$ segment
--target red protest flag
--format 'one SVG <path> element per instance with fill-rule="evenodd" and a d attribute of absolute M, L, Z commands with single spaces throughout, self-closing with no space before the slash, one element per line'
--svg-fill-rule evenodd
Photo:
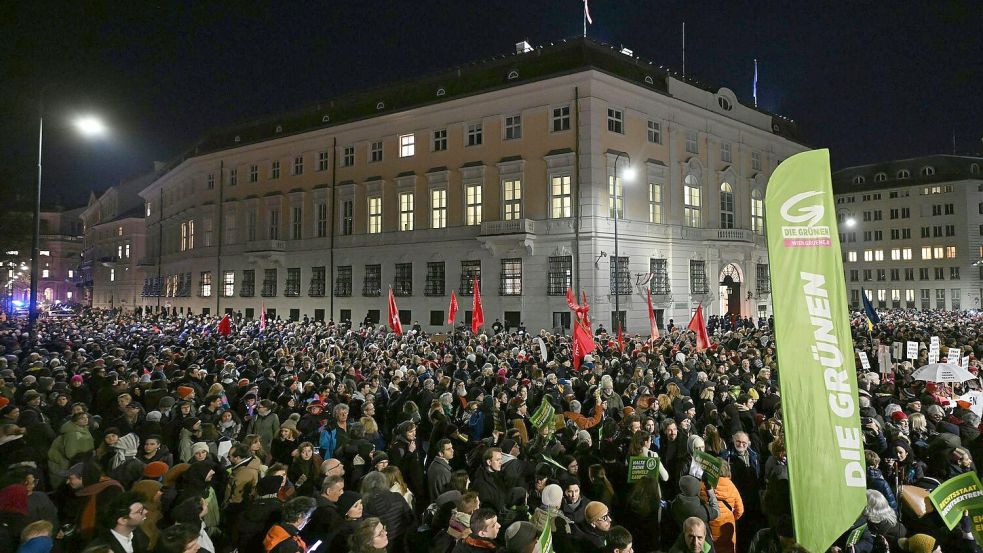
<path fill-rule="evenodd" d="M 651 295 L 651 290 L 648 290 L 647 300 L 649 320 L 650 320 L 650 335 L 653 342 L 660 338 L 660 334 L 658 330 L 656 319 L 654 311 L 652 304 Z"/>
<path fill-rule="evenodd" d="M 449 307 L 448 314 L 448 324 L 453 325 L 459 308 L 457 299 L 454 291 L 452 290 L 451 294 Z"/>
<path fill-rule="evenodd" d="M 624 344 L 623 331 L 621 324 L 619 324 L 617 334 L 617 340 L 619 351 L 623 352 L 625 348 Z"/>
<path fill-rule="evenodd" d="M 708 348 L 710 344 L 710 342 L 703 315 L 702 306 L 701 304 L 697 309 L 688 325 L 687 329 L 694 331 L 697 339 L 696 346 L 697 351 L 702 351 Z"/>
<path fill-rule="evenodd" d="M 231 320 L 229 315 L 225 314 L 218 324 L 217 330 L 220 335 L 225 336 L 229 336 L 231 333 Z"/>
<path fill-rule="evenodd" d="M 260 316 L 259 329 L 261 333 L 265 330 L 267 325 L 266 322 L 266 317 L 265 302 L 261 302 L 261 312 Z"/>
<path fill-rule="evenodd" d="M 391 287 L 390 286 L 388 300 L 388 326 L 392 331 L 401 336 L 403 332 L 394 295 Z"/>
<path fill-rule="evenodd" d="M 482 308 L 480 295 L 479 282 L 477 278 L 473 282 L 473 310 L 471 327 L 473 333 L 477 334 L 478 330 L 484 323 L 483 309 Z"/>

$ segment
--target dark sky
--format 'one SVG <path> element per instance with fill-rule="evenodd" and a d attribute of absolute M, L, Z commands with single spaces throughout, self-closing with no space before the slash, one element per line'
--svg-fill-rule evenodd
<path fill-rule="evenodd" d="M 46 106 L 44 202 L 84 203 L 90 189 L 100 190 L 150 168 L 153 160 L 171 160 L 210 128 L 303 106 L 335 95 L 511 52 L 516 41 L 527 39 L 533 46 L 581 34 L 583 4 L 577 0 L 416 1 L 244 2 L 49 2 L 43 0 L 0 4 L 0 154 L 0 190 L 30 190 L 36 173 L 38 93 L 43 86 Z M 636 54 L 679 70 L 682 21 L 686 21 L 686 73 L 708 83 L 732 88 L 743 99 L 750 101 L 754 57 L 760 61 L 759 106 L 795 119 L 806 144 L 831 148 L 834 169 L 856 164 L 953 151 L 953 132 L 958 153 L 980 153 L 983 127 L 983 2 L 792 2 L 742 2 L 675 2 L 591 0 L 591 38 L 632 48 Z M 111 140 L 83 142 L 66 123 L 71 114 L 88 110 L 102 114 L 114 130 Z"/>

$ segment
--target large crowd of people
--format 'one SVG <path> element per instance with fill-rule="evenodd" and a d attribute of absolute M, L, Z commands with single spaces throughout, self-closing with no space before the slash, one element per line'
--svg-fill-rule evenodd
<path fill-rule="evenodd" d="M 72 317 L 40 321 L 34 340 L 20 319 L 0 323 L 0 551 L 116 553 L 405 552 L 537 552 L 548 546 L 558 552 L 802 552 L 795 541 L 781 415 L 780 372 L 770 320 L 710 318 L 711 346 L 698 350 L 694 333 L 674 323 L 659 337 L 595 334 L 596 350 L 575 360 L 570 336 L 521 328 L 428 335 L 415 324 L 400 336 L 381 326 L 271 320 L 264 327 L 233 315 L 230 335 L 220 334 L 216 316 L 157 316 L 85 310 Z M 883 313 L 872 332 L 858 313 L 852 321 L 855 345 L 874 361 L 870 371 L 858 368 L 868 490 L 867 505 L 852 529 L 833 546 L 836 551 L 977 551 L 968 517 L 951 532 L 925 503 L 925 493 L 951 477 L 974 470 L 983 450 L 977 406 L 960 398 L 981 387 L 979 379 L 949 386 L 913 379 L 912 371 L 928 363 L 930 337 L 939 336 L 942 355 L 958 347 L 975 375 L 983 352 L 979 313 L 895 310 Z M 918 358 L 879 368 L 875 345 L 919 342 Z M 694 454 L 701 451 L 721 459 L 721 476 L 713 487 L 694 470 Z M 629 470 L 630 458 L 654 458 L 643 475 Z M 814 455 L 831 454 L 820 443 Z"/>

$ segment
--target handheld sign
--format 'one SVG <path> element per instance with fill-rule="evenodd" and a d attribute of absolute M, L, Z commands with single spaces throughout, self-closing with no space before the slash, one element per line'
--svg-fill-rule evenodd
<path fill-rule="evenodd" d="M 860 351 L 862 352 L 858 352 L 861 363 L 863 369 L 870 370 L 871 366 L 868 358 L 866 352 Z"/>
<path fill-rule="evenodd" d="M 950 347 L 947 352 L 947 363 L 954 364 L 958 364 L 960 360 L 961 356 L 960 357 L 961 352 L 960 348 Z"/>
<path fill-rule="evenodd" d="M 951 530 L 957 525 L 962 518 L 965 510 L 970 509 L 971 511 L 983 508 L 983 493 L 981 493 L 981 485 L 975 472 L 968 472 L 945 481 L 929 494 L 929 497 L 946 526 Z"/>
<path fill-rule="evenodd" d="M 939 352 L 937 351 L 930 351 L 929 354 L 928 358 L 928 362 L 929 364 L 933 364 L 938 362 L 938 358 Z"/>
<path fill-rule="evenodd" d="M 549 422 L 552 422 L 555 414 L 555 408 L 551 405 L 549 401 L 542 401 L 530 420 L 534 427 L 541 428 Z"/>
<path fill-rule="evenodd" d="M 910 360 L 915 360 L 918 356 L 918 342 L 912 341 L 907 341 L 907 345 L 906 358 Z"/>
<path fill-rule="evenodd" d="M 701 476 L 711 488 L 715 488 L 719 480 L 721 472 L 721 459 L 705 452 L 698 451 L 694 451 L 693 458 L 693 466 L 691 467 L 691 475 L 694 471 L 692 469 L 698 467 L 701 472 Z"/>
<path fill-rule="evenodd" d="M 900 342 L 893 342 L 892 347 L 892 354 L 893 358 L 900 359 L 902 358 L 903 350 L 903 344 Z"/>
<path fill-rule="evenodd" d="M 880 372 L 890 374 L 892 367 L 892 352 L 890 348 L 885 345 L 878 346 L 877 356 Z"/>
<path fill-rule="evenodd" d="M 658 479 L 659 465 L 659 458 L 644 456 L 629 456 L 628 477 L 627 481 L 630 483 L 640 480 L 647 476 L 652 476 Z"/>
<path fill-rule="evenodd" d="M 934 352 L 934 357 L 937 361 L 939 359 L 940 351 L 940 339 L 936 336 L 932 336 L 930 342 L 929 354 L 931 357 Z"/>

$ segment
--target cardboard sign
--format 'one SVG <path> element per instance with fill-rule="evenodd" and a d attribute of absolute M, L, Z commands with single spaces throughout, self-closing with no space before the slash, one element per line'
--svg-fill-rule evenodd
<path fill-rule="evenodd" d="M 912 341 L 907 341 L 906 358 L 909 360 L 916 360 L 918 357 L 918 342 Z"/>
<path fill-rule="evenodd" d="M 658 478 L 659 466 L 659 459 L 654 457 L 644 456 L 629 456 L 628 473 L 627 481 L 630 483 L 640 480 L 647 476 Z"/>
<path fill-rule="evenodd" d="M 962 518 L 964 511 L 968 509 L 972 511 L 983 509 L 983 495 L 978 477 L 975 472 L 968 472 L 945 481 L 929 494 L 929 497 L 946 526 L 951 530 L 957 525 Z"/>
<path fill-rule="evenodd" d="M 892 373 L 892 353 L 891 348 L 885 345 L 878 346 L 877 356 L 879 367 L 879 373 Z"/>
<path fill-rule="evenodd" d="M 947 352 L 947 363 L 958 364 L 960 360 L 961 356 L 961 349 L 953 347 L 950 347 Z"/>
<path fill-rule="evenodd" d="M 903 344 L 900 342 L 894 342 L 892 345 L 892 357 L 895 359 L 903 359 Z"/>
<path fill-rule="evenodd" d="M 871 370 L 871 366 L 868 358 L 866 352 L 859 352 L 859 356 L 863 370 Z"/>
<path fill-rule="evenodd" d="M 969 409 L 975 414 L 983 419 L 983 392 L 975 390 L 972 390 L 961 396 L 956 398 L 959 401 L 963 401 L 969 403 L 970 405 Z"/>
<path fill-rule="evenodd" d="M 938 351 L 933 352 L 931 350 L 929 353 L 928 359 L 928 363 L 930 364 L 934 364 L 938 362 Z"/>
<path fill-rule="evenodd" d="M 960 365 L 961 366 L 967 369 L 969 368 L 970 356 L 966 356 L 962 357 Z"/>
<path fill-rule="evenodd" d="M 940 351 L 940 339 L 936 336 L 931 337 L 929 350 L 930 356 L 934 351 L 936 359 L 938 359 Z"/>

